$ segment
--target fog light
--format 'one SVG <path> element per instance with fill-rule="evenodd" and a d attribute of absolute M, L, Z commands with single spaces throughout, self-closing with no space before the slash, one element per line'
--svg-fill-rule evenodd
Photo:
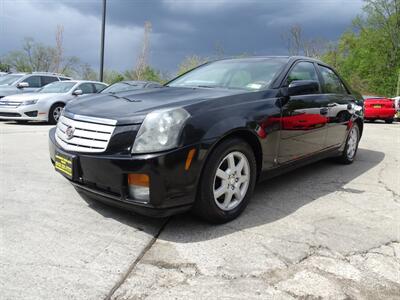
<path fill-rule="evenodd" d="M 149 202 L 149 193 L 150 195 L 149 186 L 150 180 L 148 175 L 144 174 L 128 174 L 128 181 L 129 195 L 131 198 L 145 202 Z"/>

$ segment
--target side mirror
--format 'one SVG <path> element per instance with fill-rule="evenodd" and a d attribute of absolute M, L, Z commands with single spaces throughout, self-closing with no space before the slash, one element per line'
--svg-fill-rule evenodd
<path fill-rule="evenodd" d="M 314 94 L 319 92 L 319 84 L 317 81 L 309 80 L 296 80 L 294 81 L 293 81 L 289 84 L 287 94 L 288 92 L 288 96 L 303 95 L 310 94 Z"/>
<path fill-rule="evenodd" d="M 21 82 L 17 84 L 17 88 L 25 88 L 29 87 L 29 83 L 27 82 Z"/>
<path fill-rule="evenodd" d="M 76 96 L 82 95 L 83 93 L 84 92 L 80 89 L 78 89 L 74 91 L 73 92 L 72 94 Z"/>

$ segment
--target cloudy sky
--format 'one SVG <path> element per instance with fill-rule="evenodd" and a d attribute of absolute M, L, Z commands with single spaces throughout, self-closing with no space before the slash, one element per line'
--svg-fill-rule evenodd
<path fill-rule="evenodd" d="M 294 24 L 301 25 L 306 36 L 311 37 L 321 37 L 328 40 L 336 40 L 347 27 L 351 26 L 351 21 L 356 15 L 361 13 L 362 0 L 107 0 L 106 46 L 105 53 L 105 68 L 123 71 L 133 67 L 141 44 L 144 21 L 152 22 L 150 63 L 160 70 L 174 73 L 180 61 L 186 56 L 194 54 L 207 57 L 214 56 L 218 49 L 222 49 L 225 57 L 244 53 L 258 55 L 287 55 L 287 50 L 281 34 Z M 54 46 L 55 32 L 58 24 L 64 26 L 64 46 L 66 54 L 76 56 L 98 69 L 102 0 L 0 0 L 0 57 L 9 51 L 19 49 L 24 37 L 32 37 L 37 41 Z"/>

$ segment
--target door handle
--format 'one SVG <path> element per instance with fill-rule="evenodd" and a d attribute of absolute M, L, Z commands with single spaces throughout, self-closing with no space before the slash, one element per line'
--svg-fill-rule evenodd
<path fill-rule="evenodd" d="M 320 109 L 320 113 L 321 115 L 325 115 L 328 114 L 328 108 L 325 107 Z"/>
<path fill-rule="evenodd" d="M 338 105 L 337 103 L 330 103 L 326 106 L 329 107 L 334 107 Z"/>

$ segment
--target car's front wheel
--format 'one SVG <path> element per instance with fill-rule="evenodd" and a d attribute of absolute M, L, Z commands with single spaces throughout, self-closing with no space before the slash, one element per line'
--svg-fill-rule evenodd
<path fill-rule="evenodd" d="M 53 125 L 57 123 L 62 113 L 62 111 L 65 105 L 62 103 L 57 103 L 53 104 L 49 111 L 48 122 Z"/>
<path fill-rule="evenodd" d="M 394 119 L 393 118 L 391 119 L 387 119 L 386 118 L 385 123 L 389 124 L 393 123 Z"/>
<path fill-rule="evenodd" d="M 233 220 L 244 210 L 248 203 L 255 186 L 257 169 L 255 157 L 252 148 L 244 140 L 235 138 L 224 141 L 214 149 L 207 161 L 201 177 L 198 196 L 193 209 L 196 214 L 213 223 L 224 223 Z"/>

